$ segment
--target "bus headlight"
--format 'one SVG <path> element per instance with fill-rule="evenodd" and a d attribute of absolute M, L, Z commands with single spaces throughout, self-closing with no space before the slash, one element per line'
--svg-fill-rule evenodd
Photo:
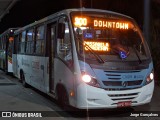
<path fill-rule="evenodd" d="M 100 86 L 97 80 L 89 75 L 88 74 L 84 74 L 82 75 L 82 79 L 86 84 L 96 87 L 100 87 Z"/>
<path fill-rule="evenodd" d="M 84 74 L 83 76 L 82 74 L 82 79 L 85 83 L 89 83 L 91 80 L 92 79 L 90 75 Z"/>
<path fill-rule="evenodd" d="M 146 80 L 146 84 L 149 84 L 151 81 L 152 83 L 152 81 L 154 78 L 154 73 L 152 72 L 147 76 Z"/>

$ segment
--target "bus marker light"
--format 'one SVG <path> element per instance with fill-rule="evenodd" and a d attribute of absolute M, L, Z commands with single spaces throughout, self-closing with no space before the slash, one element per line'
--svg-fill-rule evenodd
<path fill-rule="evenodd" d="M 70 96 L 73 97 L 75 95 L 73 90 L 70 91 Z"/>

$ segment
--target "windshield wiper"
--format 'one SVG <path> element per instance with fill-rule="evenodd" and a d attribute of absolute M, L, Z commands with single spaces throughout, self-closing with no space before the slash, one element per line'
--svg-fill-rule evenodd
<path fill-rule="evenodd" d="M 137 52 L 135 45 L 133 45 L 133 48 L 136 55 L 139 61 L 139 65 L 140 63 L 141 65 L 142 61 L 138 53 Z"/>
<path fill-rule="evenodd" d="M 105 62 L 99 55 L 95 53 L 93 49 L 88 46 L 87 44 L 83 44 L 82 40 L 81 42 L 80 40 L 76 35 L 77 40 L 83 45 L 86 47 L 87 47 L 88 50 L 97 58 L 98 62 L 102 63 L 106 63 Z"/>
<path fill-rule="evenodd" d="M 92 48 L 91 48 L 86 44 L 84 44 L 85 48 L 86 46 L 87 48 L 97 59 L 100 63 L 105 63 L 105 62 L 99 55 L 94 52 Z"/>

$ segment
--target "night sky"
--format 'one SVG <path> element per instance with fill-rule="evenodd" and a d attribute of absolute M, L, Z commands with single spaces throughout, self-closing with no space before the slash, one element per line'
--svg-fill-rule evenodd
<path fill-rule="evenodd" d="M 7 29 L 13 27 L 22 27 L 33 22 L 45 17 L 58 11 L 69 8 L 78 8 L 82 6 L 88 8 L 96 8 L 101 9 L 110 10 L 128 15 L 134 18 L 140 25 L 143 24 L 143 0 L 80 0 L 57 0 L 59 1 L 53 0 L 19 0 L 15 5 L 10 11 L 9 13 L 5 15 L 5 17 L 1 20 L 0 25 L 0 33 L 1 33 Z"/>

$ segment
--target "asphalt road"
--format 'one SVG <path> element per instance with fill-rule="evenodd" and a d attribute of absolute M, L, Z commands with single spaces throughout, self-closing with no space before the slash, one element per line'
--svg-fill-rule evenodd
<path fill-rule="evenodd" d="M 57 102 L 48 96 L 41 92 L 31 87 L 29 88 L 24 88 L 17 78 L 7 75 L 1 71 L 0 72 L 0 120 L 7 119 L 16 120 L 20 119 L 31 120 L 37 119 L 35 120 L 107 120 L 105 119 L 112 120 L 121 120 L 119 119 L 128 120 L 132 119 L 135 120 L 160 120 L 160 85 L 156 84 L 152 100 L 150 104 L 129 108 L 116 109 L 102 110 L 86 110 L 80 111 L 76 109 L 71 109 L 70 107 L 70 111 L 65 111 L 59 106 Z"/>

